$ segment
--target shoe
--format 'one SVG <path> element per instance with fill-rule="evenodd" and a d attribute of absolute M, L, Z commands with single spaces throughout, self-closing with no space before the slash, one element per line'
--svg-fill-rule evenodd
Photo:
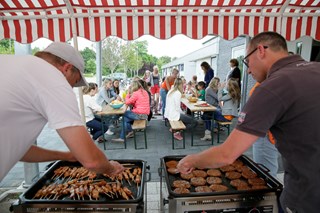
<path fill-rule="evenodd" d="M 126 138 L 133 138 L 134 136 L 133 130 L 132 132 L 129 132 L 126 136 Z"/>
<path fill-rule="evenodd" d="M 109 128 L 106 133 L 108 135 L 114 135 L 114 132 L 111 131 L 110 128 Z"/>
<path fill-rule="evenodd" d="M 211 131 L 209 130 L 205 130 L 205 134 L 203 138 L 200 138 L 201 141 L 209 140 L 213 139 L 211 137 Z"/>
<path fill-rule="evenodd" d="M 118 138 L 116 139 L 112 139 L 112 142 L 124 143 L 124 139 Z"/>
<path fill-rule="evenodd" d="M 102 143 L 106 140 L 101 136 L 97 139 L 96 138 L 96 142 L 101 143 Z"/>
<path fill-rule="evenodd" d="M 174 138 L 180 141 L 184 139 L 183 138 L 180 133 L 181 132 L 178 132 L 174 134 Z"/>

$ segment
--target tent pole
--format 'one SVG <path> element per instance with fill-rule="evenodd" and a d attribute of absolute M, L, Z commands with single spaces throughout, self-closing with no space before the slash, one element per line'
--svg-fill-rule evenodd
<path fill-rule="evenodd" d="M 64 2 L 65 2 L 70 14 L 71 14 L 71 26 L 73 39 L 74 47 L 77 51 L 78 49 L 78 44 L 76 28 L 76 21 L 74 15 L 73 9 L 71 5 L 69 0 L 64 0 Z M 85 120 L 84 105 L 83 96 L 82 87 L 78 87 L 79 98 L 80 112 L 82 120 L 84 124 L 86 123 Z"/>
<path fill-rule="evenodd" d="M 98 85 L 99 88 L 102 84 L 102 69 L 101 64 L 102 66 L 101 59 L 101 41 L 97 42 L 96 43 L 96 81 Z"/>
<path fill-rule="evenodd" d="M 248 92 L 247 93 L 248 87 L 248 76 L 249 78 L 247 71 L 247 67 L 243 64 L 242 63 L 243 69 L 242 68 L 243 72 L 243 81 L 241 90 L 242 92 L 240 104 L 240 112 L 241 112 L 247 100 L 247 96 Z M 249 36 L 246 36 L 245 45 L 245 49 L 247 49 L 247 45 L 248 45 L 251 39 Z"/>

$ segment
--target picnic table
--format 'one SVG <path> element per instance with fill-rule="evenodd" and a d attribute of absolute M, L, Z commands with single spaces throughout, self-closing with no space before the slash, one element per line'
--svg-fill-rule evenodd
<path fill-rule="evenodd" d="M 103 108 L 101 112 L 97 113 L 102 116 L 101 117 L 102 123 L 104 122 L 108 122 L 112 116 L 118 115 L 119 116 L 123 116 L 127 109 L 127 105 L 124 104 L 121 108 L 117 109 L 112 108 L 109 104 Z M 126 135 L 126 131 L 123 117 L 122 119 L 122 127 L 124 131 L 125 135 Z M 124 147 L 126 150 L 126 136 L 124 139 Z M 106 140 L 104 140 L 104 150 L 106 150 L 106 146 L 105 144 Z M 102 125 L 102 130 L 104 133 L 104 125 Z M 104 135 L 103 136 L 104 138 Z"/>

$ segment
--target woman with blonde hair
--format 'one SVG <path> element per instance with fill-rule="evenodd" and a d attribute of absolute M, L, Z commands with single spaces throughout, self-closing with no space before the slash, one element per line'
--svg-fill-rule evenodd
<path fill-rule="evenodd" d="M 217 77 L 213 77 L 215 78 L 212 78 L 205 92 L 205 99 L 207 103 L 213 106 L 218 107 L 219 103 L 218 96 L 218 92 L 220 84 L 220 79 Z M 202 116 L 203 121 L 204 119 L 205 125 L 205 134 L 203 138 L 200 139 L 202 140 L 211 140 L 211 120 L 213 117 L 214 116 L 214 112 L 204 112 Z"/>
<path fill-rule="evenodd" d="M 103 83 L 103 85 L 99 90 L 98 95 L 96 100 L 99 105 L 103 107 L 105 106 L 114 100 L 118 97 L 116 93 L 114 91 L 112 87 L 113 87 L 112 80 L 110 79 L 105 79 Z"/>
<path fill-rule="evenodd" d="M 221 101 L 220 107 L 221 105 L 221 111 L 219 110 L 215 111 L 214 115 L 216 120 L 224 122 L 231 121 L 233 118 L 238 116 L 238 107 L 240 102 L 241 94 L 237 79 L 231 78 L 230 78 L 227 83 L 226 88 L 228 92 L 227 93 L 227 94 L 222 95 L 223 90 L 219 88 L 218 97 L 220 103 Z"/>
<path fill-rule="evenodd" d="M 120 138 L 111 140 L 117 142 L 124 142 L 125 132 L 126 129 L 126 133 L 127 131 L 128 133 L 126 137 L 129 138 L 133 136 L 133 132 L 131 124 L 134 120 L 140 120 L 147 119 L 150 112 L 150 107 L 149 96 L 147 92 L 143 87 L 139 81 L 135 80 L 131 82 L 131 86 L 128 94 L 125 100 L 125 104 L 131 106 L 131 110 L 127 110 L 124 114 L 123 116 L 125 129 L 124 129 L 122 129 L 120 134 Z"/>
<path fill-rule="evenodd" d="M 186 115 L 182 112 L 180 107 L 181 99 L 183 92 L 183 82 L 181 78 L 177 78 L 174 82 L 173 86 L 169 91 L 166 98 L 166 108 L 164 116 L 166 118 L 169 120 L 176 121 L 181 120 L 185 125 L 187 129 L 192 129 L 196 127 L 197 126 L 197 122 L 190 116 Z M 183 138 L 180 133 L 181 132 L 175 132 L 174 137 L 178 140 L 182 140 Z"/>
<path fill-rule="evenodd" d="M 147 82 L 151 82 L 151 78 L 152 76 L 150 71 L 148 70 L 146 70 L 142 79 L 146 82 L 149 83 Z"/>

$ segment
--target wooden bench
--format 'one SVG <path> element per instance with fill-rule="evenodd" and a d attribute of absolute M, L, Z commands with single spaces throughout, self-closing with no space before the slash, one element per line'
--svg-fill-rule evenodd
<path fill-rule="evenodd" d="M 174 135 L 175 132 L 182 131 L 183 135 L 183 148 L 176 148 L 179 149 L 185 149 L 185 136 L 184 131 L 186 128 L 186 127 L 182 121 L 173 121 L 169 120 L 170 126 L 171 126 L 172 134 L 172 149 L 175 149 L 175 145 L 174 144 L 175 140 Z"/>
<path fill-rule="evenodd" d="M 218 129 L 217 136 L 217 143 L 220 143 L 220 129 L 224 127 L 227 128 L 228 132 L 228 136 L 230 133 L 230 126 L 232 123 L 232 121 L 223 122 L 221 121 L 217 121 L 216 120 Z"/>
<path fill-rule="evenodd" d="M 132 127 L 134 136 L 134 139 L 135 149 L 147 149 L 147 142 L 146 131 L 147 121 L 145 120 L 134 120 Z M 137 148 L 136 136 L 136 132 L 139 130 L 142 130 L 144 132 L 144 136 L 145 144 L 144 148 Z"/>

